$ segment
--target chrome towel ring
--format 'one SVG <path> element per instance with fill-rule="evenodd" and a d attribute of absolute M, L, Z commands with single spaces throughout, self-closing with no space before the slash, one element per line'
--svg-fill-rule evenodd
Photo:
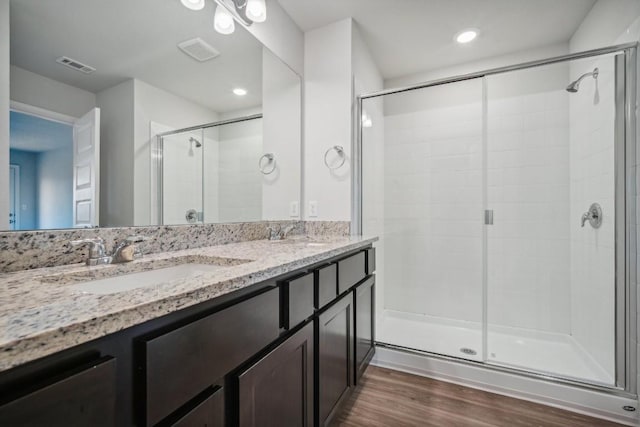
<path fill-rule="evenodd" d="M 268 175 L 274 172 L 276 168 L 276 162 L 275 157 L 273 153 L 267 153 L 260 157 L 258 163 L 259 169 L 262 174 Z M 270 169 L 269 167 L 270 163 L 272 165 Z M 266 162 L 262 161 L 266 159 Z"/>
<path fill-rule="evenodd" d="M 327 167 L 331 170 L 335 170 L 338 169 L 343 166 L 346 160 L 346 156 L 343 147 L 338 145 L 334 145 L 327 150 L 324 155 L 324 162 Z M 341 159 L 341 161 L 337 164 L 333 166 L 330 165 L 328 161 L 328 156 L 331 151 L 336 151 L 336 152 Z"/>

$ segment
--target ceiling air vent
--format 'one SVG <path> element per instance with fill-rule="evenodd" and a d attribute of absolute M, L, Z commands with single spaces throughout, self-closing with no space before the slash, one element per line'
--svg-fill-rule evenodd
<path fill-rule="evenodd" d="M 179 43 L 178 46 L 182 51 L 191 57 L 200 62 L 204 62 L 212 59 L 220 55 L 220 52 L 200 38 L 195 38 Z"/>
<path fill-rule="evenodd" d="M 80 71 L 86 74 L 89 74 L 97 70 L 95 68 L 65 56 L 63 56 L 56 59 L 56 63 L 57 62 L 68 67 L 77 71 Z"/>

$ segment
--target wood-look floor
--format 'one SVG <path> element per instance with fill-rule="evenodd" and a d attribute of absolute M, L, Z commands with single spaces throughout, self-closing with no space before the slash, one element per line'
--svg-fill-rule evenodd
<path fill-rule="evenodd" d="M 618 424 L 530 402 L 444 382 L 378 367 L 370 366 L 363 377 L 362 384 L 346 403 L 333 426 L 358 427 L 362 426 L 373 427 L 436 426 L 441 427 L 492 426 L 518 427 L 545 426 L 569 427 L 596 426 L 600 427 L 619 426 Z"/>

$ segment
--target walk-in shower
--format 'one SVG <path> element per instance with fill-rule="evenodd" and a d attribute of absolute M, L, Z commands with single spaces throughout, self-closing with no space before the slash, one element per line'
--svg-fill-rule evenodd
<path fill-rule="evenodd" d="M 165 225 L 243 221 L 254 221 L 262 219 L 262 199 L 263 177 L 256 165 L 259 158 L 264 154 L 262 113 L 176 130 L 167 130 L 157 134 L 153 142 L 151 165 L 152 200 L 151 215 L 155 223 Z"/>
<path fill-rule="evenodd" d="M 476 362 L 484 366 L 598 389 L 635 393 L 635 257 L 635 236 L 630 225 L 635 223 L 635 117 L 630 106 L 635 106 L 636 44 L 597 50 L 460 76 L 359 97 L 359 117 L 368 117 L 367 126 L 359 126 L 355 148 L 354 195 L 354 231 L 381 236 L 378 247 L 377 342 L 387 346 Z"/>

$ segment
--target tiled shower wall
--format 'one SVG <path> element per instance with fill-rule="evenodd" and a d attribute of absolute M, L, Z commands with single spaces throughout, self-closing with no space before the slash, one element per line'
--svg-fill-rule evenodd
<path fill-rule="evenodd" d="M 489 327 L 496 325 L 567 334 L 571 332 L 570 315 L 571 297 L 570 293 L 569 206 L 569 125 L 568 94 L 564 89 L 568 76 L 568 64 L 490 76 L 487 80 L 487 206 L 494 211 L 494 225 L 487 227 L 488 277 L 487 290 Z"/>
<path fill-rule="evenodd" d="M 571 64 L 571 79 L 575 78 L 598 67 L 600 72 L 597 81 L 589 77 L 582 82 L 578 92 L 570 95 L 570 154 L 571 190 L 570 194 L 571 270 L 571 331 L 574 338 L 598 364 L 613 376 L 615 343 L 615 240 L 615 193 L 614 158 L 615 88 L 614 61 L 611 55 L 593 60 L 576 61 Z M 594 201 L 602 205 L 603 221 L 600 228 L 594 229 L 588 223 L 581 227 L 580 218 Z"/>

